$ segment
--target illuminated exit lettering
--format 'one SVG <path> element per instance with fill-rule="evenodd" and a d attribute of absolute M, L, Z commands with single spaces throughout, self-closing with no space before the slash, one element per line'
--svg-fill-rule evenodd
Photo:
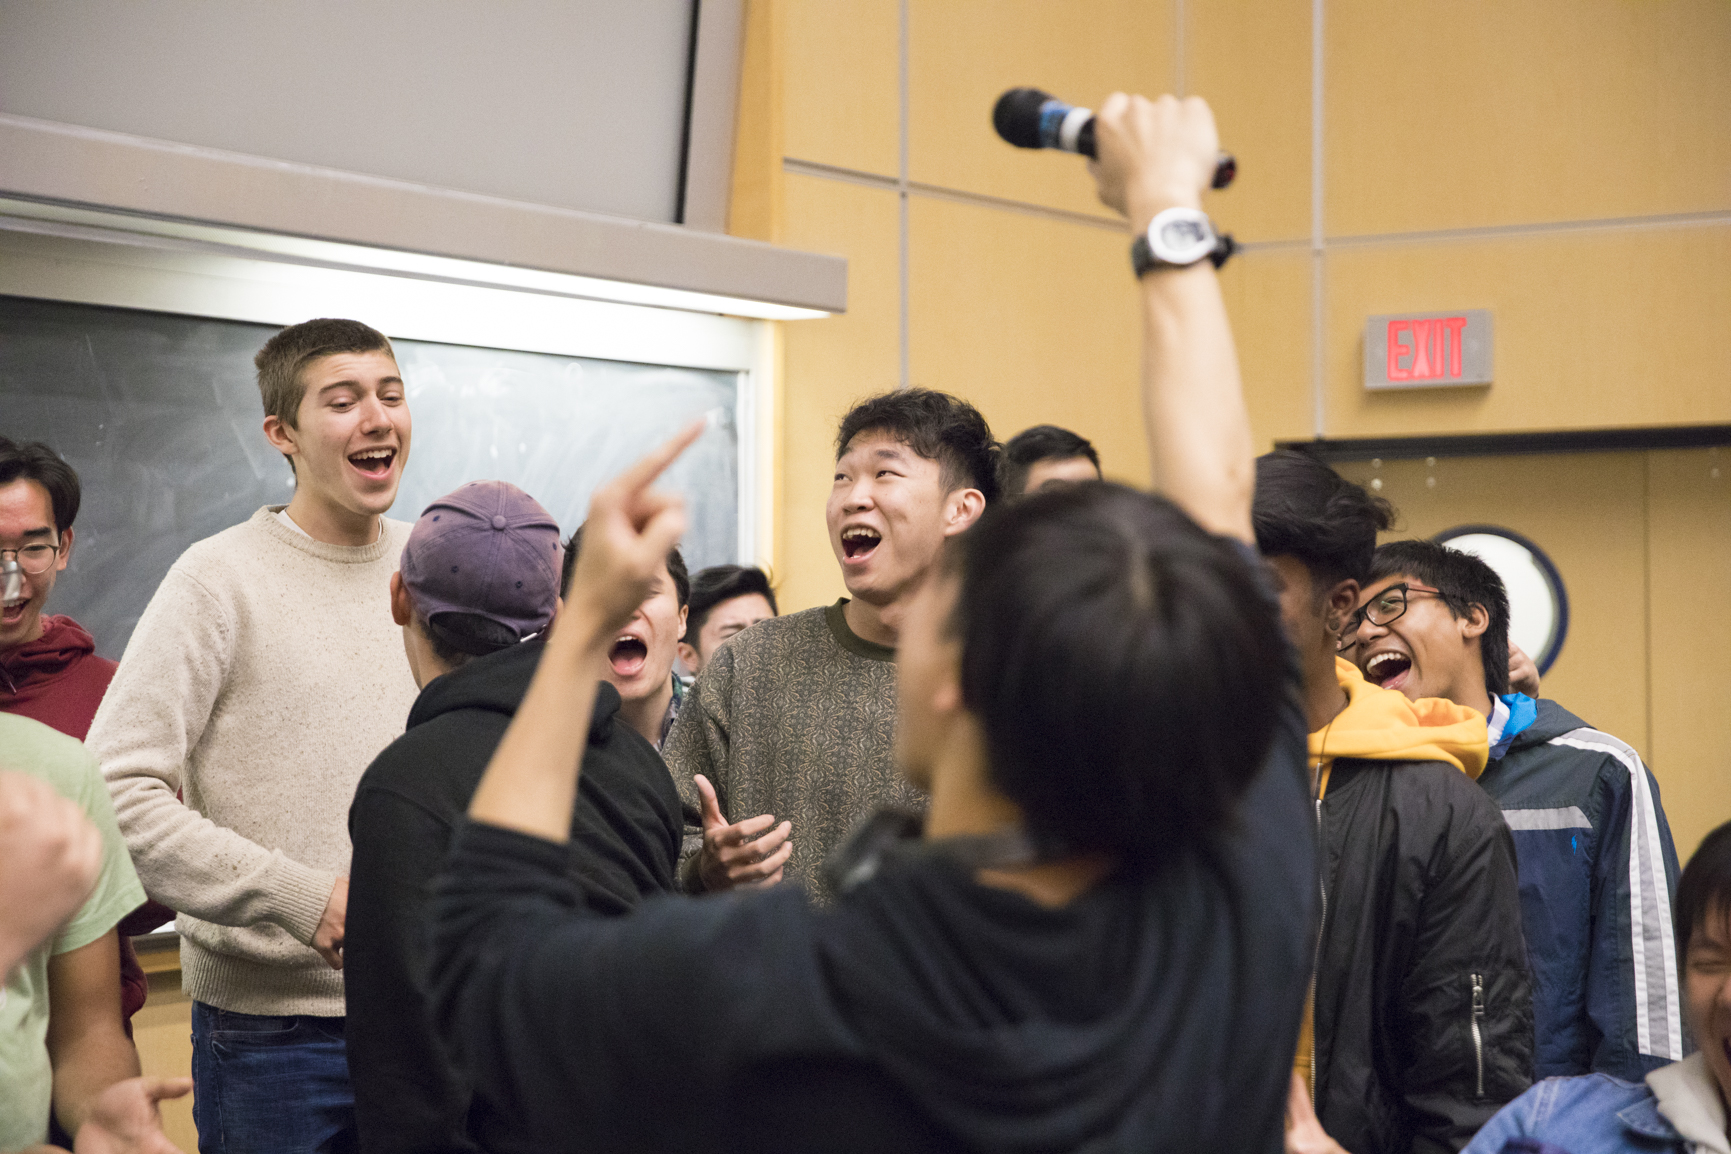
<path fill-rule="evenodd" d="M 1366 331 L 1365 358 L 1365 384 L 1368 389 L 1403 389 L 1488 384 L 1492 379 L 1491 348 L 1491 313 L 1487 310 L 1462 310 L 1450 313 L 1370 317 Z"/>
<path fill-rule="evenodd" d="M 1461 335 L 1467 324 L 1466 316 L 1390 321 L 1388 328 L 1387 376 L 1390 381 L 1440 380 L 1449 377 L 1459 379 L 1462 375 Z M 1410 336 L 1410 344 L 1404 340 Z"/>

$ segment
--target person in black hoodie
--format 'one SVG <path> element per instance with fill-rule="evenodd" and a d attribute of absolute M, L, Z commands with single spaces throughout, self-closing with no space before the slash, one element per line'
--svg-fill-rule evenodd
<path fill-rule="evenodd" d="M 451 837 L 486 764 L 518 708 L 541 657 L 544 631 L 557 605 L 561 555 L 556 524 L 538 503 L 504 482 L 477 482 L 431 504 L 415 526 L 392 586 L 392 603 L 421 692 L 410 713 L 406 733 L 379 754 L 359 783 L 350 814 L 352 861 L 344 957 L 347 1004 L 346 1040 L 362 1151 L 372 1154 L 399 1151 L 472 1151 L 491 1147 L 491 1133 L 512 1124 L 471 1109 L 468 1083 L 435 1038 L 427 1009 L 429 980 L 425 917 L 430 885 L 443 863 Z M 650 895 L 671 892 L 682 822 L 672 779 L 651 745 L 618 718 L 620 699 L 614 687 L 602 683 L 594 692 L 578 800 L 569 808 L 570 838 L 564 868 L 578 901 L 598 915 L 622 914 Z"/>
<path fill-rule="evenodd" d="M 476 1100 L 521 1124 L 503 1150 L 1275 1151 L 1309 959 L 1314 867 L 1295 681 L 1274 602 L 1248 543 L 1252 442 L 1215 271 L 1201 263 L 1149 268 L 1139 290 L 1147 326 L 1144 397 L 1161 498 L 1097 481 L 1041 493 L 991 511 L 952 543 L 911 604 L 898 647 L 897 764 L 931 799 L 927 819 L 880 813 L 849 841 L 830 869 L 839 897 L 825 910 L 792 887 L 646 904 L 621 919 L 598 919 L 584 907 L 563 863 L 587 712 L 569 707 L 602 675 L 609 646 L 684 525 L 679 501 L 648 486 L 702 428 L 695 426 L 594 494 L 573 588 L 526 698 L 481 781 L 435 894 L 434 1022 L 476 1077 Z M 1163 209 L 1194 223 L 1218 143 L 1206 104 L 1113 96 L 1098 117 L 1101 197 L 1143 229 Z"/>
<path fill-rule="evenodd" d="M 1462 1149 L 1482 1124 L 1531 1084 L 1534 1049 L 1532 995 L 1512 839 L 1494 803 L 1474 782 L 1486 766 L 1486 718 L 1466 706 L 1433 698 L 1414 700 L 1366 681 L 1355 665 L 1338 657 L 1341 636 L 1357 629 L 1359 586 L 1369 573 L 1378 530 L 1388 525 L 1391 509 L 1307 453 L 1281 451 L 1259 458 L 1253 517 L 1259 546 L 1280 579 L 1283 619 L 1303 662 L 1316 826 L 1323 866 L 1318 879 L 1322 909 L 1312 994 L 1294 1067 L 1292 1154 L 1435 1154 Z"/>

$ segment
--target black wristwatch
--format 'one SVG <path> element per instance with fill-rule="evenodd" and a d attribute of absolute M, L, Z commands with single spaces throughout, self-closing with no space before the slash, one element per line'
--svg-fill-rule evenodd
<path fill-rule="evenodd" d="M 1218 270 L 1238 248 L 1230 234 L 1217 233 L 1209 217 L 1200 210 L 1180 207 L 1164 209 L 1154 217 L 1145 233 L 1137 236 L 1131 248 L 1132 265 L 1138 279 L 1153 270 L 1189 267 L 1207 258 Z"/>

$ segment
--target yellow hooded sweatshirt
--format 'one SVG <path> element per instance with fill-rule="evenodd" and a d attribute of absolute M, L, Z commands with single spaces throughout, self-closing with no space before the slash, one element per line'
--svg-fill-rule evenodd
<path fill-rule="evenodd" d="M 1325 794 L 1334 759 L 1437 761 L 1449 763 L 1476 780 L 1488 764 L 1487 719 L 1475 710 L 1444 699 L 1428 698 L 1413 702 L 1397 691 L 1384 689 L 1367 681 L 1357 667 L 1344 659 L 1336 658 L 1337 676 L 1349 699 L 1345 708 L 1322 730 L 1309 734 L 1309 753 L 1315 774 L 1318 805 Z M 1311 1063 L 1313 1051 L 1314 974 L 1311 993 L 1307 998 L 1294 1067 L 1313 1091 Z"/>
<path fill-rule="evenodd" d="M 1373 760 L 1443 761 L 1478 779 L 1488 762 L 1488 741 L 1485 716 L 1472 709 L 1444 699 L 1428 698 L 1413 702 L 1397 691 L 1384 689 L 1367 681 L 1357 667 L 1342 658 L 1336 658 L 1337 678 L 1350 699 L 1344 709 L 1324 729 L 1309 735 L 1309 753 L 1317 773 L 1317 798 L 1325 796 L 1328 776 L 1334 760 L 1339 757 Z"/>

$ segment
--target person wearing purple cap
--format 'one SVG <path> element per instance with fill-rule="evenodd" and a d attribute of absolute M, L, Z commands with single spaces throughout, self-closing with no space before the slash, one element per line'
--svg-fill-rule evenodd
<path fill-rule="evenodd" d="M 391 587 L 391 609 L 421 693 L 409 714 L 407 731 L 376 758 L 361 779 L 350 812 L 352 860 L 345 967 L 348 1003 L 347 1044 L 361 1148 L 367 1154 L 401 1151 L 472 1151 L 499 1146 L 498 1120 L 470 1114 L 468 1081 L 435 1039 L 428 1010 L 429 971 L 423 924 L 426 899 L 448 851 L 450 835 L 529 684 L 542 651 L 542 636 L 558 605 L 562 556 L 558 527 L 542 506 L 510 483 L 485 481 L 468 484 L 428 506 L 411 532 Z M 571 817 L 569 876 L 595 913 L 622 914 L 648 895 L 672 891 L 682 823 L 676 788 L 652 746 L 624 719 L 615 687 L 603 682 L 596 691 L 580 794 Z"/>

